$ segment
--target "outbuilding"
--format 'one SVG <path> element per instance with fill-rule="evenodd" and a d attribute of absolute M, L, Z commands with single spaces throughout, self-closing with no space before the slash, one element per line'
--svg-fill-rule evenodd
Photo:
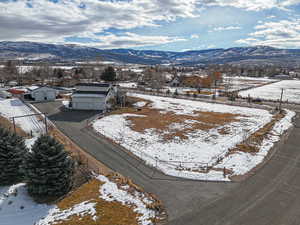
<path fill-rule="evenodd" d="M 54 101 L 56 98 L 58 94 L 58 91 L 52 88 L 44 86 L 40 87 L 36 87 L 28 88 L 30 92 L 29 93 L 31 97 L 34 101 Z"/>
<path fill-rule="evenodd" d="M 113 86 L 111 84 L 105 83 L 81 83 L 76 85 L 76 91 L 72 94 L 71 99 L 70 107 L 73 109 L 82 110 L 98 110 L 103 111 L 110 107 L 110 100 L 114 98 L 116 93 Z"/>

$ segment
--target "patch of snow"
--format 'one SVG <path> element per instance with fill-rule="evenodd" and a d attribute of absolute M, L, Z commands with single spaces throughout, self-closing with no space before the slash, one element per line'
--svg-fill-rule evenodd
<path fill-rule="evenodd" d="M 121 82 L 123 83 L 119 83 L 117 84 L 121 86 L 119 87 L 130 88 L 137 88 L 137 83 L 133 82 Z"/>
<path fill-rule="evenodd" d="M 90 202 L 86 202 L 86 201 L 75 205 L 71 208 L 66 210 L 61 210 L 57 207 L 55 207 L 50 210 L 48 215 L 37 223 L 35 224 L 38 225 L 49 225 L 54 223 L 55 225 L 55 221 L 67 221 L 69 217 L 70 217 L 74 215 L 81 217 L 89 215 L 91 215 L 94 221 L 95 219 L 95 222 L 97 218 L 96 215 L 95 217 L 96 213 L 95 207 L 96 203 Z"/>
<path fill-rule="evenodd" d="M 147 103 L 148 102 L 139 101 L 141 102 L 138 102 L 132 105 L 139 108 L 140 108 L 144 107 Z"/>
<path fill-rule="evenodd" d="M 31 148 L 35 142 L 38 138 L 37 136 L 29 139 L 25 139 L 25 144 L 28 149 L 32 149 Z"/>
<path fill-rule="evenodd" d="M 155 213 L 154 211 L 147 208 L 145 203 L 143 202 L 151 202 L 151 200 L 147 199 L 142 193 L 136 192 L 133 194 L 127 192 L 129 191 L 122 190 L 118 188 L 117 184 L 114 183 L 110 181 L 107 177 L 101 175 L 96 178 L 105 183 L 100 188 L 101 197 L 100 195 L 100 197 L 105 200 L 110 202 L 112 201 L 116 201 L 121 203 L 124 205 L 131 205 L 135 206 L 134 211 L 141 215 L 138 218 L 141 225 L 149 225 L 153 224 L 150 219 L 155 217 Z M 122 188 L 126 189 L 126 186 Z"/>
<path fill-rule="evenodd" d="M 37 221 L 47 215 L 49 211 L 54 206 L 43 204 L 39 204 L 35 203 L 32 199 L 27 193 L 26 184 L 22 183 L 16 185 L 8 186 L 4 186 L 0 187 L 0 225 L 33 225 Z"/>

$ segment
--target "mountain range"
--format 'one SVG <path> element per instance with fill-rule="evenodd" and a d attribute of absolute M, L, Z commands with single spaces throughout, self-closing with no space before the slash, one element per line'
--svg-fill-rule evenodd
<path fill-rule="evenodd" d="M 217 49 L 199 50 L 180 52 L 145 50 L 121 49 L 109 49 L 103 50 L 95 48 L 76 45 L 61 45 L 30 42 L 0 42 L 0 59 L 4 60 L 11 59 L 43 60 L 60 61 L 74 61 L 93 60 L 100 59 L 104 61 L 112 61 L 122 63 L 147 64 L 149 65 L 160 64 L 185 65 L 189 66 L 211 64 L 222 64 L 226 63 L 237 64 L 277 64 L 287 66 L 296 66 L 300 65 L 300 49 L 282 49 L 265 46 L 242 47 L 238 47 L 226 49 Z"/>

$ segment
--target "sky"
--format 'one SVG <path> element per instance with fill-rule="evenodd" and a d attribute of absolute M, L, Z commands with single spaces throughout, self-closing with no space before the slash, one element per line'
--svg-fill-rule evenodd
<path fill-rule="evenodd" d="M 76 44 L 103 49 L 122 48 L 145 49 L 171 51 L 181 51 L 220 48 L 224 48 L 263 45 L 281 48 L 300 48 L 300 0 L 0 0 L 0 41 L 27 41 L 60 44 Z"/>

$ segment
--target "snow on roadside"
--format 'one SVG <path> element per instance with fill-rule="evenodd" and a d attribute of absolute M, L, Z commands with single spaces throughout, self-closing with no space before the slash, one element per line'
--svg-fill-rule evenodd
<path fill-rule="evenodd" d="M 33 225 L 37 221 L 48 214 L 48 211 L 54 206 L 43 204 L 38 204 L 33 201 L 31 197 L 27 194 L 26 184 L 20 183 L 15 185 L 9 186 L 4 186 L 0 187 L 0 225 Z"/>
<path fill-rule="evenodd" d="M 146 198 L 143 193 L 140 193 L 136 191 L 134 194 L 128 193 L 128 191 L 123 190 L 119 189 L 116 183 L 111 182 L 107 177 L 101 175 L 96 178 L 105 183 L 101 186 L 100 191 L 101 195 L 99 196 L 103 199 L 107 201 L 116 201 L 121 203 L 124 205 L 131 205 L 135 206 L 134 211 L 142 215 L 138 218 L 141 225 L 149 225 L 154 224 L 151 222 L 151 218 L 155 218 L 155 213 L 154 211 L 147 208 L 145 202 L 151 203 L 151 200 Z M 122 188 L 126 189 L 126 186 Z M 128 185 L 127 190 L 129 187 Z"/>

